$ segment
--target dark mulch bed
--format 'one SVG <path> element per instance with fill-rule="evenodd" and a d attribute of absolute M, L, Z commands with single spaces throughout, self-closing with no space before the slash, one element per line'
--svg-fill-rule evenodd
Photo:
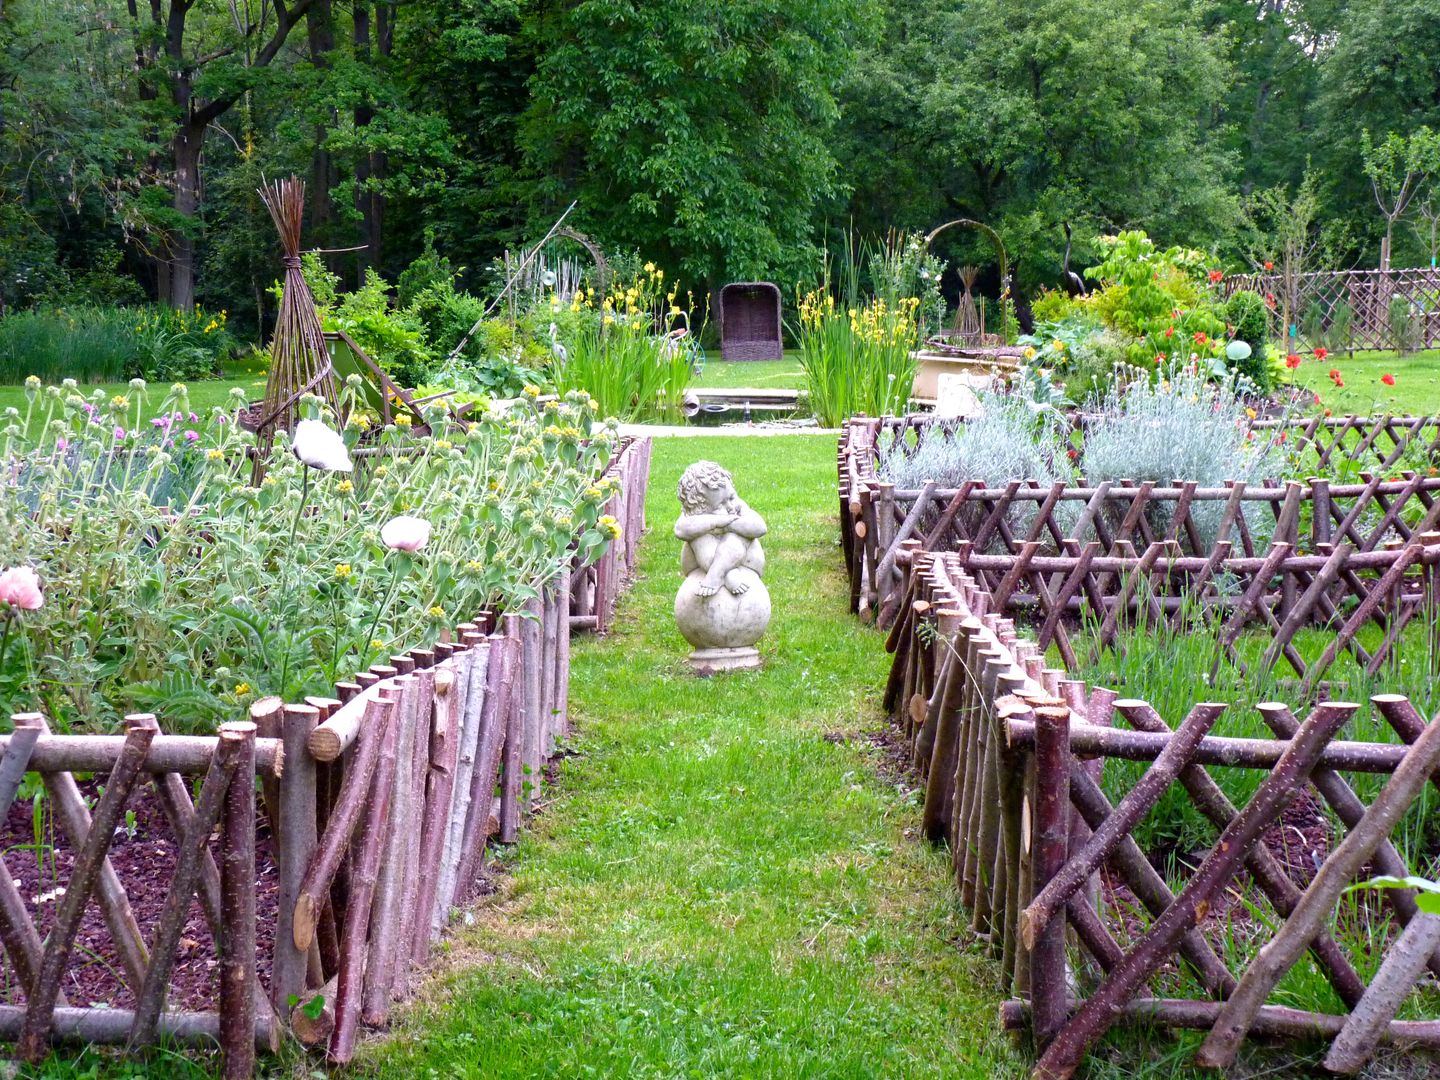
<path fill-rule="evenodd" d="M 133 814 L 133 829 L 118 828 L 109 850 L 110 861 L 124 886 L 147 944 L 153 937 L 175 868 L 177 841 L 149 783 L 138 784 L 126 806 Z M 7 866 L 42 939 L 48 933 L 73 864 L 73 849 L 51 816 L 48 798 L 41 801 L 40 848 L 37 861 L 34 804 L 18 799 L 10 808 L 0 837 Z M 60 987 L 72 1006 L 132 1007 L 136 988 L 128 986 L 99 904 L 91 895 Z M 192 900 L 171 977 L 167 1008 L 214 1011 L 217 1006 L 217 961 L 213 940 L 199 900 Z M 257 959 L 260 981 L 268 988 L 277 904 L 277 875 L 271 839 L 262 814 L 256 840 L 257 900 Z M 4 982 L 6 1000 L 14 1004 L 24 1000 L 8 964 Z M 93 781 L 80 784 L 86 798 L 93 798 L 98 784 Z M 211 850 L 218 857 L 218 837 L 212 837 Z"/>

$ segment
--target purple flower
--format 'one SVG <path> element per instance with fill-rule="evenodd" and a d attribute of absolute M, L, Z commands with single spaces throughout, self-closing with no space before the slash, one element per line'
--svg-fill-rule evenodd
<path fill-rule="evenodd" d="M 186 430 L 184 433 L 184 438 L 187 443 L 193 443 L 199 440 L 199 434 L 193 430 Z"/>
<path fill-rule="evenodd" d="M 188 415 L 188 422 L 192 424 L 197 423 L 199 419 L 198 415 L 191 411 Z"/>
<path fill-rule="evenodd" d="M 57 439 L 56 446 L 57 450 L 61 452 L 68 450 L 69 442 L 65 438 Z"/>
<path fill-rule="evenodd" d="M 124 428 L 117 425 L 114 429 L 114 438 L 118 441 L 123 441 L 126 437 L 126 432 Z"/>
<path fill-rule="evenodd" d="M 167 427 L 167 421 L 163 418 L 156 418 L 151 420 L 151 425 L 157 429 Z"/>

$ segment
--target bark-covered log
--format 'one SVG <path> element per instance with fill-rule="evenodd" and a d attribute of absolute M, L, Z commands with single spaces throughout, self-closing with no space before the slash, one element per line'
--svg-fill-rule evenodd
<path fill-rule="evenodd" d="M 247 1080 L 254 1075 L 255 1055 L 257 974 L 256 967 L 255 766 L 253 724 L 236 725 L 241 738 L 234 773 L 226 793 L 221 841 L 222 915 L 223 933 L 219 943 L 219 1041 L 224 1055 L 223 1080 Z"/>
<path fill-rule="evenodd" d="M 372 907 L 380 865 L 387 848 L 387 829 L 396 774 L 397 746 L 399 737 L 398 704 L 391 696 L 391 717 L 382 737 L 379 761 L 373 773 L 361 826 L 355 838 L 356 856 L 352 864 L 349 909 L 340 941 L 340 958 L 335 996 L 335 1027 L 330 1039 L 327 1056 L 332 1063 L 345 1064 L 352 1058 L 359 1028 L 366 977 L 367 944 L 370 934 Z"/>
<path fill-rule="evenodd" d="M 282 715 L 282 734 L 288 766 L 281 780 L 275 838 L 278 866 L 278 907 L 271 982 L 272 1003 L 281 1016 L 288 1015 L 289 998 L 303 994 L 306 986 L 309 948 L 297 947 L 293 921 L 303 881 L 313 859 L 317 842 L 317 800 L 315 763 L 307 748 L 308 737 L 319 721 L 319 711 L 313 706 L 287 704 Z"/>

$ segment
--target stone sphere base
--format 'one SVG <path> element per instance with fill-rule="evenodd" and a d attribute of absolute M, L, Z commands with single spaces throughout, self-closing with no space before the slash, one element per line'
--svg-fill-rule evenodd
<path fill-rule="evenodd" d="M 747 591 L 737 595 L 724 588 L 711 596 L 701 596 L 699 590 L 705 575 L 699 570 L 692 571 L 682 583 L 675 599 L 674 614 L 678 628 L 695 651 L 688 660 L 693 669 L 706 673 L 759 667 L 759 655 L 754 646 L 766 630 L 771 614 L 770 596 L 762 580 L 750 569 L 736 571 L 746 579 Z"/>
<path fill-rule="evenodd" d="M 707 676 L 723 672 L 755 669 L 761 666 L 761 658 L 758 650 L 753 647 L 741 647 L 739 648 L 721 648 L 697 649 L 686 658 L 687 664 L 698 674 Z"/>

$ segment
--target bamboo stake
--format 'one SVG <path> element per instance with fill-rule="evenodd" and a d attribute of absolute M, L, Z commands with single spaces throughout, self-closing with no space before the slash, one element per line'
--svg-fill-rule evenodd
<path fill-rule="evenodd" d="M 1232 1064 L 1255 1013 L 1275 984 L 1290 969 L 1328 917 L 1337 898 L 1403 814 L 1440 761 L 1440 722 L 1433 722 L 1415 744 L 1360 821 L 1326 859 L 1282 929 L 1265 945 L 1246 971 L 1236 991 L 1217 1019 L 1214 1027 L 1197 1054 L 1197 1060 L 1214 1068 Z M 1296 744 L 1303 738 L 1307 721 L 1295 738 Z"/>

